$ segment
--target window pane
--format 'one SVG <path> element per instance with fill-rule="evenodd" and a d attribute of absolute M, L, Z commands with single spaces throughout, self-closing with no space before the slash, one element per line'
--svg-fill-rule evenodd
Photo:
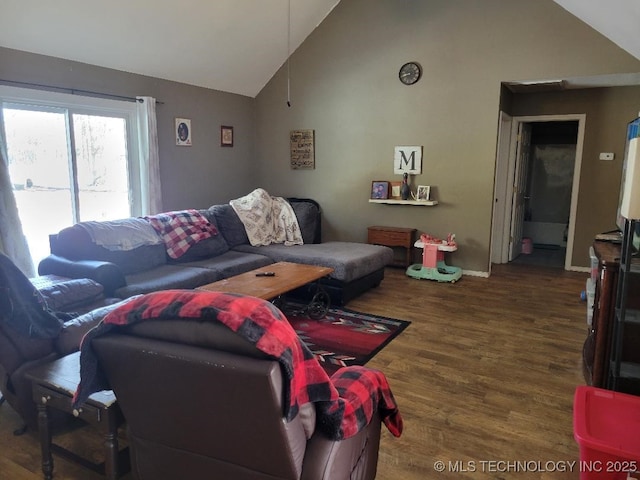
<path fill-rule="evenodd" d="M 131 213 L 129 198 L 129 190 L 127 162 L 126 121 L 121 118 L 74 114 L 73 119 L 74 139 L 75 143 L 79 194 L 79 209 L 80 221 L 97 220 L 111 220 L 129 217 Z"/>
<path fill-rule="evenodd" d="M 7 144 L 9 171 L 24 232 L 35 264 L 49 254 L 49 246 L 48 235 L 56 232 L 73 223 L 65 113 L 57 112 L 27 110 L 4 108 L 3 112 Z"/>
<path fill-rule="evenodd" d="M 128 217 L 139 210 L 139 206 L 131 206 L 129 201 L 139 202 L 139 184 L 129 185 L 130 178 L 138 182 L 136 106 L 133 102 L 127 102 L 32 90 L 19 89 L 0 85 L 0 106 L 4 114 L 0 119 L 0 126 L 6 133 L 11 178 L 22 224 L 35 265 L 49 253 L 48 236 L 80 220 L 102 220 Z"/>

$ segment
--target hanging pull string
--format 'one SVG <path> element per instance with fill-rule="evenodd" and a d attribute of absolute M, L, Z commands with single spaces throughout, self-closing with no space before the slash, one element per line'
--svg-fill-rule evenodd
<path fill-rule="evenodd" d="M 291 54 L 290 47 L 291 20 L 291 0 L 288 0 L 288 7 L 287 30 L 287 106 L 291 108 L 290 87 L 290 58 Z"/>

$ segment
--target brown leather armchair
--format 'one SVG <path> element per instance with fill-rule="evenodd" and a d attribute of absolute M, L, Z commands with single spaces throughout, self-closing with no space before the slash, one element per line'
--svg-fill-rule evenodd
<path fill-rule="evenodd" d="M 288 423 L 284 417 L 284 378 L 280 364 L 263 353 L 246 340 L 221 324 L 191 319 L 163 319 L 136 323 L 94 338 L 91 343 L 102 373 L 114 391 L 126 420 L 132 456 L 132 471 L 136 479 L 155 480 L 183 478 L 212 480 L 219 479 L 249 480 L 300 479 L 310 480 L 375 479 L 381 428 L 380 416 L 376 414 L 371 422 L 354 436 L 340 441 L 331 440 L 316 428 L 316 407 L 310 403 L 303 405 L 295 418 Z"/>
<path fill-rule="evenodd" d="M 30 337 L 6 324 L 0 319 L 0 393 L 2 397 L 2 401 L 6 400 L 22 418 L 24 424 L 15 429 L 14 434 L 19 435 L 28 429 L 37 430 L 37 412 L 32 393 L 32 385 L 27 374 L 33 368 L 69 354 L 78 351 L 83 335 L 97 324 L 111 310 L 118 305 L 117 304 L 98 308 L 63 323 L 59 335 L 54 338 L 44 338 Z"/>
<path fill-rule="evenodd" d="M 29 370 L 38 365 L 49 362 L 78 350 L 83 335 L 98 323 L 109 310 L 115 308 L 115 299 L 105 298 L 99 285 L 86 279 L 66 279 L 58 278 L 52 281 L 43 277 L 29 280 L 5 254 L 0 254 L 0 398 L 14 408 L 25 423 L 13 433 L 22 434 L 27 427 L 37 430 L 37 420 L 36 407 L 32 397 L 31 381 L 25 376 Z M 79 316 L 82 312 L 90 312 Z"/>

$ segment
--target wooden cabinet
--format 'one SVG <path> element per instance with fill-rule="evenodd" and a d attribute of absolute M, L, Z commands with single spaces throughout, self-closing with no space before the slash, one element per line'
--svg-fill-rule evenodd
<path fill-rule="evenodd" d="M 413 252 L 413 246 L 416 229 L 412 228 L 377 226 L 368 227 L 368 243 L 392 247 L 398 247 L 403 249 L 403 258 L 394 260 L 394 266 L 408 267 L 412 264 Z"/>
<path fill-rule="evenodd" d="M 616 295 L 620 269 L 621 244 L 608 242 L 596 241 L 592 244 L 598 261 L 598 273 L 595 292 L 592 324 L 583 347 L 583 370 L 586 384 L 606 388 L 608 382 L 609 366 L 611 359 L 613 335 L 613 326 L 615 318 Z M 640 338 L 636 338 L 635 332 L 629 331 L 629 336 L 624 347 L 625 351 L 640 350 Z M 631 288 L 628 299 L 630 305 L 636 305 L 640 303 L 640 291 L 636 288 Z"/>
<path fill-rule="evenodd" d="M 595 241 L 593 247 L 598 263 L 598 275 L 596 283 L 592 324 L 583 348 L 583 364 L 586 384 L 598 387 L 604 387 L 606 383 L 610 353 L 611 327 L 614 315 L 615 298 L 619 266 L 620 245 L 608 242 Z"/>

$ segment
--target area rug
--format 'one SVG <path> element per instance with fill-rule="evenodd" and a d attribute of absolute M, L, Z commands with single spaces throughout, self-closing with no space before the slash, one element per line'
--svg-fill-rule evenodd
<path fill-rule="evenodd" d="M 310 319 L 304 312 L 304 305 L 288 302 L 283 308 L 285 315 L 299 336 L 311 350 L 325 370 L 330 374 L 342 366 L 357 365 L 364 365 L 409 326 L 410 322 L 391 318 L 362 313 L 350 310 L 331 307 L 325 317 L 318 320 Z"/>

